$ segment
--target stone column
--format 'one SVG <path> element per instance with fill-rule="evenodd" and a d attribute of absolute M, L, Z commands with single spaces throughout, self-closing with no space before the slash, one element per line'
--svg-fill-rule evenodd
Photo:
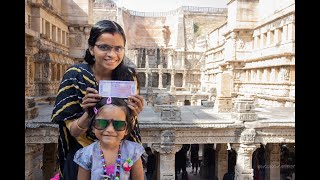
<path fill-rule="evenodd" d="M 221 113 L 230 112 L 232 108 L 231 95 L 231 87 L 232 75 L 231 75 L 227 72 L 225 72 L 223 67 L 220 68 L 221 72 L 217 74 L 217 97 L 216 97 L 213 109 L 214 112 Z"/>
<path fill-rule="evenodd" d="M 175 160 L 175 153 L 183 146 L 179 145 L 175 145 L 175 131 L 169 130 L 165 130 L 161 132 L 161 140 L 160 144 L 153 144 L 152 146 L 155 150 L 155 151 L 159 152 L 160 156 L 159 160 L 160 160 L 158 171 L 158 175 L 157 179 L 164 180 L 175 180 L 175 163 L 174 158 Z"/>
<path fill-rule="evenodd" d="M 146 53 L 145 64 L 145 68 L 148 69 L 149 69 L 149 57 L 148 52 L 146 49 Z"/>
<path fill-rule="evenodd" d="M 288 35 L 287 37 L 288 33 L 288 26 L 286 25 L 283 26 L 282 36 L 282 40 L 284 43 L 288 41 L 288 37 L 287 39 Z"/>
<path fill-rule="evenodd" d="M 224 174 L 228 172 L 228 157 L 227 144 L 223 143 L 225 144 L 216 144 L 215 163 L 215 174 L 218 178 L 222 180 L 224 175 Z"/>
<path fill-rule="evenodd" d="M 56 163 L 56 158 L 57 144 L 55 143 L 52 143 L 48 144 L 44 144 L 43 161 L 44 162 L 43 167 L 43 178 L 46 179 L 51 179 L 49 178 L 53 177 Z"/>
<path fill-rule="evenodd" d="M 265 173 L 265 179 L 268 180 L 276 179 L 280 179 L 280 145 L 278 144 L 268 143 L 266 146 L 266 154 Z"/>
<path fill-rule="evenodd" d="M 182 53 L 181 56 L 181 68 L 185 69 L 185 51 L 182 51 L 184 52 L 180 52 Z"/>
<path fill-rule="evenodd" d="M 235 179 L 238 180 L 253 180 L 252 158 L 252 155 L 256 148 L 259 147 L 259 144 L 233 144 L 232 147 L 237 153 L 237 160 L 235 168 Z"/>
<path fill-rule="evenodd" d="M 138 51 L 137 49 L 134 53 L 134 62 L 137 68 L 141 68 L 139 67 L 138 66 L 138 52 L 136 51 Z"/>
<path fill-rule="evenodd" d="M 274 41 L 276 45 L 278 45 L 282 42 L 279 41 L 279 36 L 281 36 L 280 31 L 280 29 L 278 28 L 276 29 L 275 30 L 274 37 Z"/>
<path fill-rule="evenodd" d="M 268 31 L 267 33 L 266 46 L 268 47 L 272 46 L 271 41 L 271 31 Z"/>
<path fill-rule="evenodd" d="M 25 147 L 25 180 L 32 180 L 33 178 L 33 162 L 32 164 L 34 149 L 34 145 L 28 144 L 26 144 Z"/>
<path fill-rule="evenodd" d="M 295 24 L 294 23 L 290 23 L 289 25 L 288 23 L 288 41 L 290 42 L 294 40 L 295 38 Z"/>
<path fill-rule="evenodd" d="M 261 69 L 257 69 L 256 80 L 256 81 L 261 82 L 261 79 L 262 75 L 261 77 L 262 72 L 261 74 Z"/>
<path fill-rule="evenodd" d="M 48 79 L 47 77 L 48 81 L 48 82 L 52 82 L 52 63 L 48 63 Z"/>
<path fill-rule="evenodd" d="M 174 78 L 175 74 L 175 70 L 173 68 L 171 74 L 171 79 L 170 92 L 175 92 L 175 89 L 174 80 L 175 82 Z"/>
<path fill-rule="evenodd" d="M 225 58 L 224 56 L 225 61 L 232 61 L 236 59 L 236 46 L 237 32 L 232 32 L 228 33 L 228 34 L 226 38 L 225 47 Z"/>
<path fill-rule="evenodd" d="M 184 70 L 183 75 L 183 82 L 182 87 L 185 88 L 186 86 L 187 72 L 188 71 Z"/>
<path fill-rule="evenodd" d="M 158 88 L 161 89 L 163 88 L 162 77 L 163 79 L 162 75 L 163 75 L 162 69 L 163 71 L 163 67 L 162 62 L 159 66 L 158 64 L 159 74 L 159 79 L 158 83 L 159 81 Z"/>
<path fill-rule="evenodd" d="M 258 49 L 259 45 L 258 47 L 258 39 L 256 35 L 254 37 L 254 49 L 253 47 L 254 50 Z"/>
<path fill-rule="evenodd" d="M 258 42 L 260 47 L 260 49 L 266 48 L 264 46 L 264 36 L 262 32 L 259 36 L 260 36 L 260 42 Z"/>
<path fill-rule="evenodd" d="M 146 76 L 145 81 L 145 88 L 149 87 L 148 86 L 149 75 L 148 71 L 146 72 L 145 73 Z"/>
<path fill-rule="evenodd" d="M 167 68 L 169 69 L 173 69 L 173 50 L 169 50 L 168 53 L 168 64 Z"/>
<path fill-rule="evenodd" d="M 30 56 L 25 56 L 25 72 L 26 70 L 25 75 L 25 86 L 30 86 L 30 79 L 29 81 L 30 75 L 30 71 L 31 73 L 30 68 Z"/>
<path fill-rule="evenodd" d="M 256 148 L 260 147 L 260 144 L 255 144 L 254 141 L 256 133 L 255 129 L 249 128 L 250 129 L 246 129 L 241 133 L 240 140 L 240 146 L 234 145 L 231 146 L 237 151 L 237 161 L 235 169 L 235 179 L 240 180 L 253 180 L 252 158 L 253 153 Z"/>
<path fill-rule="evenodd" d="M 43 152 L 43 144 L 36 144 L 28 143 L 26 144 L 25 145 L 25 180 L 33 180 L 34 178 L 33 169 L 37 167 L 33 167 L 35 166 L 39 167 L 39 169 L 41 168 L 41 164 L 33 164 L 35 163 L 39 163 L 39 161 L 35 162 L 34 158 L 35 154 L 39 155 L 38 154 Z"/>

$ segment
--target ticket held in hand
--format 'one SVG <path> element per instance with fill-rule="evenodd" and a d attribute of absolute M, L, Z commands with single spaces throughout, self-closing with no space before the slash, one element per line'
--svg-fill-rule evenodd
<path fill-rule="evenodd" d="M 107 80 L 100 80 L 99 83 L 99 94 L 103 97 L 113 97 L 124 98 L 128 98 L 128 96 L 131 96 L 136 94 L 136 85 L 135 81 L 125 81 Z"/>

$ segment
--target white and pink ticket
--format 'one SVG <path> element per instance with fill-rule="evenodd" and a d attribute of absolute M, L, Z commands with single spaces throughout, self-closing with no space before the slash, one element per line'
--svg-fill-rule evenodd
<path fill-rule="evenodd" d="M 135 95 L 136 93 L 136 85 L 135 81 L 125 81 L 107 80 L 100 80 L 99 83 L 99 94 L 103 97 L 111 97 L 128 98 L 128 96 Z"/>

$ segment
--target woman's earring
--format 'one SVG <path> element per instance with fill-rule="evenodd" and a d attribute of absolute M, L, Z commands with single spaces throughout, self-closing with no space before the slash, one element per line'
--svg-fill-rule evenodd
<path fill-rule="evenodd" d="M 95 63 L 96 60 L 94 56 L 92 59 Z"/>

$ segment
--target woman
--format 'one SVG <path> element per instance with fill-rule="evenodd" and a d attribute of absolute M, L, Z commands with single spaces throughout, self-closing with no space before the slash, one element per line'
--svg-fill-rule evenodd
<path fill-rule="evenodd" d="M 71 66 L 65 73 L 60 85 L 55 104 L 52 114 L 51 121 L 59 125 L 58 155 L 58 159 L 60 175 L 60 179 L 69 180 L 73 180 L 77 179 L 78 165 L 73 160 L 74 155 L 77 150 L 83 147 L 90 145 L 96 139 L 89 125 L 89 121 L 93 115 L 93 108 L 101 98 L 97 91 L 100 80 L 114 80 L 135 81 L 137 84 L 137 92 L 139 92 L 139 85 L 136 74 L 133 68 L 126 67 L 123 62 L 126 39 L 122 26 L 113 21 L 103 20 L 98 22 L 92 27 L 88 41 L 88 49 L 86 50 L 85 59 L 86 63 L 82 63 Z M 128 98 L 128 107 L 132 110 L 134 117 L 134 126 L 129 139 L 136 142 L 141 143 L 140 133 L 138 125 L 137 116 L 143 109 L 144 105 L 142 96 L 135 95 Z"/>

